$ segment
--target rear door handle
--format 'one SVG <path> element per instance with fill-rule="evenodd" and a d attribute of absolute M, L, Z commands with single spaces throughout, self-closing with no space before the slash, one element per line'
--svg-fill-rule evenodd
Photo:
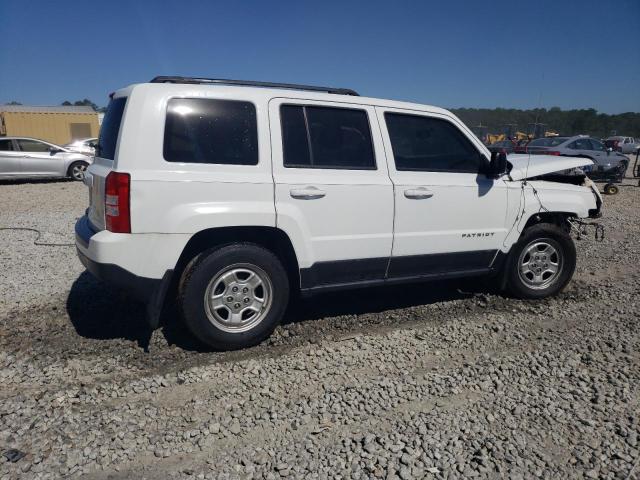
<path fill-rule="evenodd" d="M 290 192 L 291 197 L 297 199 L 309 200 L 318 199 L 323 197 L 327 194 L 316 187 L 311 186 L 297 189 L 291 189 Z"/>
<path fill-rule="evenodd" d="M 424 187 L 419 187 L 419 188 L 404 190 L 404 196 L 409 199 L 426 199 L 430 198 L 434 195 L 432 191 Z"/>

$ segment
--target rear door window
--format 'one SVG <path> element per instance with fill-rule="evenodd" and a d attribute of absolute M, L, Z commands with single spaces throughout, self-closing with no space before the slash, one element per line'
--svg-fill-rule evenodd
<path fill-rule="evenodd" d="M 359 109 L 313 106 L 281 105 L 281 121 L 283 136 L 284 166 L 290 168 L 308 168 L 370 170 L 376 169 L 375 157 L 367 112 Z"/>
<path fill-rule="evenodd" d="M 168 101 L 164 138 L 163 154 L 166 161 L 186 163 L 236 165 L 256 165 L 258 161 L 257 123 L 255 106 L 251 102 L 233 100 L 176 98 Z"/>
<path fill-rule="evenodd" d="M 96 156 L 107 159 L 114 160 L 117 143 L 122 119 L 127 99 L 126 97 L 119 97 L 111 100 L 106 111 L 100 130 L 96 154 Z"/>

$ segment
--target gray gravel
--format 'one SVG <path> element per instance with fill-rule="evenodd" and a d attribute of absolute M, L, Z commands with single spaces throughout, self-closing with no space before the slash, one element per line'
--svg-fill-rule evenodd
<path fill-rule="evenodd" d="M 0 479 L 81 476 L 88 478 L 462 478 L 640 478 L 640 465 L 630 472 L 640 457 L 640 339 L 639 331 L 640 191 L 629 179 L 619 195 L 605 198 L 606 241 L 580 240 L 577 275 L 565 292 L 556 298 L 538 302 L 519 301 L 491 294 L 475 283 L 428 284 L 326 295 L 297 303 L 272 339 L 253 349 L 227 353 L 205 352 L 186 334 L 170 311 L 164 327 L 149 336 L 143 321 L 144 308 L 83 273 L 72 247 L 35 247 L 30 232 L 0 232 L 2 244 L 0 286 L 0 454 L 14 448 L 26 455 L 13 463 L 0 456 Z M 0 184 L 0 225 L 29 226 L 45 231 L 45 241 L 72 241 L 72 224 L 87 206 L 84 186 L 61 181 L 57 183 Z"/>

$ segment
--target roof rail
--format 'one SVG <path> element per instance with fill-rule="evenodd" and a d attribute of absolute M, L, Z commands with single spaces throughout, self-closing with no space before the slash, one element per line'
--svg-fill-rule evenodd
<path fill-rule="evenodd" d="M 269 88 L 300 90 L 322 92 L 345 95 L 359 96 L 359 94 L 351 89 L 328 87 L 314 86 L 284 83 L 278 83 L 254 81 L 248 81 L 228 79 L 220 79 L 176 76 L 156 76 L 149 83 L 170 83 L 193 84 L 212 84 L 236 86 L 247 86 Z"/>

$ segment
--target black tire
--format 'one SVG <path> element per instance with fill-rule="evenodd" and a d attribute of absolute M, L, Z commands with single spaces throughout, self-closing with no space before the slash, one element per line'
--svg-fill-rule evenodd
<path fill-rule="evenodd" d="M 610 195 L 615 195 L 619 193 L 619 187 L 613 184 L 609 183 L 604 186 L 604 193 Z"/>
<path fill-rule="evenodd" d="M 576 264 L 576 250 L 573 241 L 569 235 L 558 226 L 551 224 L 541 223 L 527 228 L 519 240 L 512 248 L 506 264 L 507 287 L 509 292 L 517 298 L 530 299 L 539 299 L 555 295 L 564 289 L 573 276 Z M 542 247 L 545 243 L 561 255 L 559 262 L 558 273 L 547 278 L 548 286 L 543 282 L 537 286 L 531 286 L 535 280 L 520 272 L 520 264 L 526 262 L 526 252 L 531 248 L 535 248 L 538 241 Z M 551 256 L 548 263 L 552 263 Z M 541 266 L 534 262 L 534 266 Z M 536 273 L 531 271 L 532 276 Z M 546 268 L 542 265 L 541 269 Z"/>
<path fill-rule="evenodd" d="M 179 302 L 185 323 L 194 336 L 203 343 L 217 350 L 231 350 L 249 347 L 257 344 L 269 337 L 284 315 L 289 302 L 289 283 L 287 274 L 280 260 L 270 251 L 258 245 L 249 243 L 237 243 L 226 245 L 209 250 L 197 256 L 187 267 L 180 282 L 179 293 Z M 260 280 L 263 276 L 265 285 L 262 295 L 270 304 L 257 324 L 244 331 L 224 331 L 236 327 L 225 324 L 225 319 L 219 318 L 225 310 L 229 316 L 233 314 L 230 308 L 241 304 L 242 299 L 236 299 L 227 305 L 222 305 L 220 311 L 208 305 L 206 298 L 215 294 L 213 282 L 230 269 L 234 271 L 246 269 L 257 274 Z M 221 302 L 225 301 L 229 285 L 224 286 Z M 242 293 L 232 294 L 229 290 L 229 295 L 242 295 Z M 250 296 L 254 291 L 250 286 L 251 293 L 246 294 Z"/>
<path fill-rule="evenodd" d="M 67 176 L 73 180 L 78 181 L 82 181 L 84 178 L 84 172 L 89 165 L 87 162 L 77 161 L 72 163 L 69 167 L 67 172 Z M 82 168 L 82 177 L 77 176 L 76 172 L 78 168 Z"/>

